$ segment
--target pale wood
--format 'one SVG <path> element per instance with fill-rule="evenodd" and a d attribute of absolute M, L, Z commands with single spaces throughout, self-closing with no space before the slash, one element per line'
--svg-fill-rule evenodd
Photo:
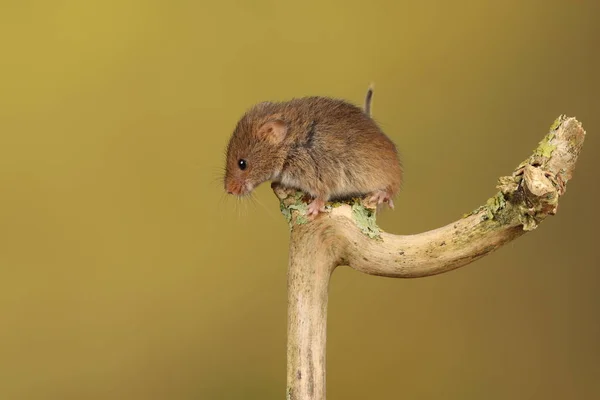
<path fill-rule="evenodd" d="M 510 241 L 535 228 L 548 216 L 556 213 L 559 198 L 566 190 L 566 184 L 571 177 L 586 133 L 577 119 L 560 116 L 529 158 L 519 165 L 512 175 L 500 178 L 498 187 L 500 191 L 483 206 L 464 217 L 441 228 L 414 235 L 395 235 L 383 232 L 369 236 L 358 226 L 353 216 L 352 207 L 356 207 L 357 201 L 331 205 L 329 211 L 310 221 L 305 218 L 306 199 L 300 199 L 297 191 L 273 184 L 273 188 L 281 203 L 282 211 L 290 223 L 291 231 L 288 277 L 288 341 L 287 400 L 325 400 L 326 374 L 326 327 L 329 278 L 338 265 L 347 265 L 366 274 L 400 278 L 412 278 L 429 276 L 446 272 L 468 264 L 488 254 Z M 373 206 L 364 203 L 363 212 Z"/>

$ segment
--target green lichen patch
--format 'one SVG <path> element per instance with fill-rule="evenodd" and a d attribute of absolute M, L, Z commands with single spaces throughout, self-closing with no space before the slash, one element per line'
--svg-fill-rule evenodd
<path fill-rule="evenodd" d="M 538 222 L 533 212 L 529 209 L 522 205 L 519 208 L 519 213 L 518 217 L 519 221 L 522 225 L 524 231 L 531 231 L 537 228 Z"/>
<path fill-rule="evenodd" d="M 381 232 L 380 228 L 376 225 L 376 211 L 365 207 L 358 201 L 354 201 L 351 207 L 352 215 L 356 224 L 363 233 L 371 238 L 381 238 Z"/>
<path fill-rule="evenodd" d="M 306 224 L 308 221 L 307 213 L 308 209 L 308 205 L 304 201 L 305 194 L 299 191 L 296 191 L 293 196 L 294 197 L 290 196 L 280 201 L 280 210 L 284 217 L 288 223 L 291 229 L 294 224 Z M 298 211 L 294 222 L 292 216 L 292 211 L 294 210 Z"/>
<path fill-rule="evenodd" d="M 563 122 L 567 119 L 566 115 L 560 115 L 552 124 L 550 127 L 550 131 L 554 131 L 558 129 Z"/>
<path fill-rule="evenodd" d="M 502 191 L 501 191 L 491 198 L 487 200 L 486 204 L 475 209 L 469 213 L 463 215 L 463 218 L 480 213 L 482 213 L 481 220 L 490 220 L 495 219 L 499 212 L 506 207 L 506 201 L 504 195 Z"/>
<path fill-rule="evenodd" d="M 296 218 L 296 224 L 306 224 L 308 221 L 307 215 L 308 211 L 308 206 L 307 204 L 303 202 L 299 202 L 299 203 L 288 206 L 289 210 L 295 210 L 299 211 Z"/>
<path fill-rule="evenodd" d="M 496 214 L 506 206 L 506 201 L 502 192 L 498 192 L 495 196 L 489 199 L 486 203 L 486 208 L 488 219 L 493 219 Z"/>
<path fill-rule="evenodd" d="M 470 212 L 465 214 L 463 214 L 462 218 L 466 218 L 472 215 L 474 215 L 478 213 L 484 209 L 485 209 L 485 206 L 480 206 Z"/>
<path fill-rule="evenodd" d="M 281 201 L 280 204 L 280 210 L 286 220 L 288 224 L 291 224 L 291 221 L 292 217 L 290 209 L 285 205 L 283 201 Z"/>
<path fill-rule="evenodd" d="M 336 202 L 327 203 L 326 208 L 331 209 L 336 208 L 346 203 L 338 201 L 334 201 Z"/>
<path fill-rule="evenodd" d="M 555 136 L 555 132 L 551 132 L 545 136 L 534 151 L 534 156 L 540 156 L 548 158 L 552 155 L 552 152 L 556 149 L 556 145 L 550 143 Z"/>

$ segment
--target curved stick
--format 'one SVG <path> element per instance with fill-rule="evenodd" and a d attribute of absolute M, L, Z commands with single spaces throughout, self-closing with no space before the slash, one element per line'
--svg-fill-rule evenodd
<path fill-rule="evenodd" d="M 414 235 L 393 235 L 381 231 L 375 223 L 376 209 L 364 199 L 355 199 L 339 203 L 327 203 L 327 212 L 310 221 L 306 216 L 307 200 L 304 194 L 293 189 L 272 185 L 274 191 L 280 200 L 281 210 L 291 227 L 290 256 L 288 274 L 288 343 L 287 400 L 325 400 L 325 369 L 327 294 L 330 275 L 337 266 L 346 265 L 368 274 L 400 278 L 424 277 L 447 272 L 475 261 L 534 228 L 548 216 L 556 214 L 559 197 L 565 193 L 567 183 L 571 178 L 586 134 L 577 119 L 561 116 L 553 124 L 547 134 L 529 158 L 519 165 L 511 175 L 499 179 L 499 192 L 482 206 L 452 223 L 437 229 Z"/>

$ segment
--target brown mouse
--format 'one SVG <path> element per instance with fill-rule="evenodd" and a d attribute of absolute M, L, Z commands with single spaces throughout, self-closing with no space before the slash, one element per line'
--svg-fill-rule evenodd
<path fill-rule="evenodd" d="M 357 196 L 371 195 L 371 201 L 381 204 L 385 202 L 393 209 L 393 199 L 401 188 L 402 168 L 396 147 L 369 115 L 372 92 L 371 86 L 365 100 L 365 109 L 340 99 L 325 97 L 311 97 L 297 98 L 283 102 L 262 102 L 249 109 L 238 122 L 227 146 L 224 186 L 227 193 L 239 196 L 247 195 L 261 183 L 270 180 L 288 187 L 298 189 L 312 196 L 308 211 L 309 215 L 316 215 L 324 210 L 325 202 Z"/>

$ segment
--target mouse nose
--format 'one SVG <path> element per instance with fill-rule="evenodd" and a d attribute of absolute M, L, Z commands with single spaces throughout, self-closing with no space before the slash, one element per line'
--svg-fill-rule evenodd
<path fill-rule="evenodd" d="M 238 194 L 239 190 L 238 185 L 235 184 L 235 182 L 230 182 L 226 184 L 225 189 L 227 193 L 233 195 Z"/>

